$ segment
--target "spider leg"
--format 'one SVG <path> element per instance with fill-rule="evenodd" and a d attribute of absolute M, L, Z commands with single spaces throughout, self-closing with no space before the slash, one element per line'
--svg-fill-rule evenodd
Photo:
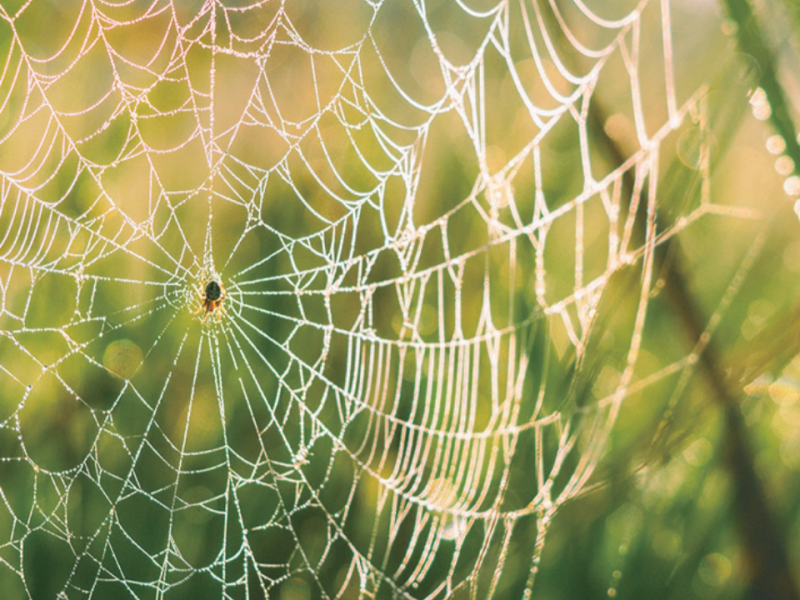
<path fill-rule="evenodd" d="M 204 301 L 201 305 L 193 314 L 194 317 L 204 311 L 208 312 L 208 310 L 206 302 Z M 205 319 L 205 315 L 202 319 L 203 320 Z"/>

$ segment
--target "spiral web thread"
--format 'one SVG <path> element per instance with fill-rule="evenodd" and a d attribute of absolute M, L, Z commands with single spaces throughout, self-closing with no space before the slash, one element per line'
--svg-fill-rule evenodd
<path fill-rule="evenodd" d="M 589 2 L 252 2 L 84 2 L 0 6 L 0 171 L 3 175 L 0 202 L 0 587 L 14 598 L 215 598 L 528 597 L 549 523 L 559 506 L 582 491 L 597 465 L 619 409 L 630 393 L 687 368 L 691 355 L 643 379 L 634 373 L 654 277 L 655 247 L 704 216 L 749 217 L 748 211 L 714 203 L 708 192 L 708 156 L 700 143 L 696 165 L 702 192 L 669 228 L 656 228 L 661 154 L 680 127 L 704 128 L 703 83 L 681 84 L 681 64 L 674 58 L 670 0 L 591 7 Z M 616 331 L 624 346 L 590 391 L 575 383 L 591 356 L 590 333 L 604 318 L 601 300 L 616 272 L 636 270 L 629 320 Z M 221 308 L 203 309 L 203 287 L 213 279 L 225 288 Z M 597 140 L 603 134 L 616 140 L 628 153 L 614 165 Z M 606 106 L 605 134 L 592 124 L 599 106 Z"/>

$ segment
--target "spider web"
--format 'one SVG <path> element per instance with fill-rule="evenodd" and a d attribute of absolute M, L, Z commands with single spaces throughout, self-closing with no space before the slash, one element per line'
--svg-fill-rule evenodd
<path fill-rule="evenodd" d="M 695 355 L 677 357 L 665 370 L 639 378 L 636 370 L 659 245 L 702 219 L 753 217 L 752 209 L 716 204 L 710 194 L 706 73 L 686 70 L 692 53 L 674 51 L 671 14 L 685 9 L 672 2 L 460 2 L 113 2 L 2 3 L 0 103 L 0 283 L 2 290 L 0 353 L 0 587 L 9 598 L 363 598 L 530 597 L 549 523 L 562 504 L 582 491 L 595 471 L 621 407 L 630 393 L 688 368 Z M 678 152 L 700 182 L 698 196 L 672 208 L 675 223 L 657 227 L 661 163 Z M 222 306 L 201 319 L 204 286 L 213 279 L 225 288 Z M 693 9 L 710 28 L 697 34 L 720 44 L 719 21 L 704 5 Z M 607 153 L 609 139 L 623 150 L 617 162 Z M 611 345 L 594 333 L 613 333 Z"/>

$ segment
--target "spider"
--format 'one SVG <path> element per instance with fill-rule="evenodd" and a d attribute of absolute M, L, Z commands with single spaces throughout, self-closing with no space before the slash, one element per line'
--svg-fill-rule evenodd
<path fill-rule="evenodd" d="M 201 322 L 204 322 L 208 315 L 217 311 L 216 318 L 217 322 L 219 322 L 223 314 L 227 314 L 224 307 L 222 305 L 226 295 L 223 285 L 214 279 L 209 279 L 205 286 L 204 291 L 201 295 L 203 302 L 199 309 L 194 314 L 196 315 L 204 311 Z"/>

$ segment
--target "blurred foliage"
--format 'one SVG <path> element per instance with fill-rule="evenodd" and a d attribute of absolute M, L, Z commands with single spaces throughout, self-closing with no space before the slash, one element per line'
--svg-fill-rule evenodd
<path fill-rule="evenodd" d="M 743 185 L 765 212 L 765 219 L 733 230 L 715 225 L 689 228 L 661 247 L 661 290 L 650 306 L 651 327 L 641 362 L 663 365 L 673 343 L 697 349 L 699 367 L 688 380 L 663 380 L 626 400 L 603 463 L 601 482 L 561 509 L 546 545 L 537 590 L 542 598 L 602 597 L 639 598 L 796 598 L 800 556 L 797 533 L 800 526 L 798 471 L 800 339 L 797 216 L 781 190 L 765 182 L 775 178 L 768 161 L 756 168 L 753 183 L 742 182 L 736 166 L 744 154 L 758 160 L 752 146 L 766 145 L 770 152 L 798 158 L 796 79 L 783 65 L 797 65 L 800 11 L 794 3 L 725 1 L 728 17 L 721 26 L 741 52 L 734 77 L 722 70 L 710 94 L 713 195 L 733 204 L 744 203 Z M 667 227 L 679 218 L 700 181 L 688 172 L 679 146 L 660 188 L 658 224 Z M 764 495 L 757 511 L 736 487 L 748 483 L 745 494 Z M 738 268 L 734 294 L 726 294 L 723 282 Z M 747 94 L 729 92 L 732 80 L 751 88 Z M 749 118 L 749 110 L 773 127 L 767 128 Z M 753 529 L 768 540 L 755 539 Z M 704 329 L 709 317 L 715 328 Z M 769 104 L 765 112 L 761 89 Z"/>
<path fill-rule="evenodd" d="M 547 533 L 533 596 L 552 600 L 602 597 L 659 599 L 797 597 L 790 584 L 768 591 L 764 571 L 773 568 L 772 583 L 800 572 L 800 256 L 800 224 L 787 194 L 794 168 L 774 167 L 776 157 L 800 161 L 795 125 L 800 98 L 797 69 L 800 11 L 788 0 L 687 2 L 671 4 L 680 98 L 709 82 L 695 109 L 659 148 L 657 198 L 640 189 L 639 205 L 622 207 L 620 222 L 631 216 L 633 247 L 643 248 L 651 224 L 659 236 L 639 358 L 610 438 L 582 438 L 565 456 L 559 439 L 521 440 L 503 510 L 527 507 L 538 492 L 537 476 L 563 458 L 565 475 L 553 481 L 554 496 L 566 488 L 584 456 L 602 450 L 603 457 L 585 490 L 559 507 Z M 282 400 L 273 412 L 252 416 L 250 401 L 225 407 L 226 423 L 215 417 L 218 397 L 239 397 L 240 380 L 223 378 L 233 360 L 189 325 L 206 274 L 179 252 L 191 284 L 172 294 L 157 258 L 172 251 L 173 230 L 161 245 L 140 249 L 147 259 L 134 274 L 125 255 L 101 260 L 96 272 L 162 283 L 162 287 L 104 283 L 88 294 L 69 277 L 15 278 L 18 289 L 4 291 L 6 308 L 26 310 L 25 326 L 14 334 L 28 356 L 0 337 L 1 375 L 36 384 L 5 400 L 3 420 L 18 410 L 32 469 L 10 462 L 0 465 L 3 499 L 36 528 L 59 505 L 69 516 L 70 543 L 37 529 L 25 543 L 26 591 L 15 573 L 0 568 L 0 596 L 53 598 L 68 577 L 88 589 L 97 582 L 95 569 L 71 559 L 93 543 L 99 515 L 113 512 L 121 524 L 147 524 L 135 543 L 116 532 L 110 544 L 129 581 L 157 581 L 163 552 L 168 529 L 191 566 L 208 565 L 227 539 L 248 539 L 264 564 L 289 565 L 293 577 L 276 576 L 279 599 L 308 599 L 322 589 L 356 598 L 358 577 L 348 580 L 347 544 L 328 545 L 327 513 L 310 505 L 283 528 L 246 529 L 282 509 L 284 498 L 306 501 L 293 478 L 300 473 L 316 486 L 342 480 L 346 485 L 325 487 L 323 500 L 361 517 L 344 523 L 346 540 L 361 549 L 388 526 L 375 515 L 379 486 L 367 477 L 360 480 L 329 437 L 307 439 L 305 411 L 334 412 L 317 389 L 303 409 L 282 397 L 281 378 L 300 388 L 303 374 L 289 368 L 279 346 L 284 341 L 310 365 L 321 355 L 322 332 L 300 332 L 289 318 L 326 313 L 321 300 L 296 303 L 284 278 L 265 312 L 248 307 L 237 281 L 228 286 L 230 311 L 266 336 L 240 352 L 261 367 L 251 398 L 266 389 Z M 549 380 L 543 412 L 569 416 L 576 427 L 614 394 L 626 368 L 644 275 L 642 255 L 611 275 L 581 352 L 575 350 L 559 317 L 543 315 L 534 279 L 534 251 L 519 248 L 519 274 L 492 307 L 499 322 L 515 311 L 529 321 L 527 412 Z M 217 253 L 232 252 L 229 273 L 251 268 L 261 277 L 320 267 L 319 257 L 299 250 L 258 266 L 252 257 L 278 255 L 288 239 L 324 228 L 319 214 L 339 219 L 345 211 L 325 195 L 336 180 L 310 177 L 326 165 L 327 155 L 306 140 L 305 161 L 287 161 L 290 182 L 274 177 L 264 189 L 242 168 L 241 188 L 263 194 L 260 218 L 279 233 L 241 234 L 251 217 L 241 206 L 217 211 L 213 231 Z M 617 169 L 639 149 L 625 64 L 612 62 L 587 107 L 592 175 L 597 180 Z M 445 116 L 430 137 L 414 218 L 428 224 L 467 198 L 477 170 L 469 139 Z M 580 194 L 583 153 L 578 126 L 565 118 L 541 142 L 541 182 L 524 169 L 514 181 L 524 219 L 531 220 L 538 184 L 555 212 Z M 267 452 L 286 478 L 271 489 L 244 484 L 238 523 L 221 519 L 228 481 L 206 466 L 204 450 L 230 444 L 257 455 L 260 443 L 246 432 L 257 419 Z M 505 164 L 534 135 L 520 108 L 503 104 L 514 84 L 496 55 L 485 72 L 490 139 L 489 169 Z M 570 295 L 576 286 L 576 209 L 552 223 L 544 256 L 548 302 Z M 480 214 L 464 211 L 450 221 L 446 239 L 429 236 L 420 268 L 485 245 L 492 235 Z M 432 60 L 410 34 L 383 37 L 409 86 L 426 95 L 440 90 Z M 511 544 L 497 598 L 520 597 L 543 520 L 528 516 Z M 47 194 L 72 187 L 59 209 L 70 218 L 108 215 L 98 184 L 61 166 Z M 484 275 L 499 272 L 509 280 L 507 255 L 487 253 L 486 263 L 467 271 L 463 324 L 450 312 L 441 317 L 448 336 L 459 326 L 478 327 Z M 111 170 L 102 183 L 136 219 L 148 217 L 169 232 L 169 219 L 140 200 L 148 195 L 138 166 L 121 175 Z M 389 190 L 385 207 L 365 206 L 356 223 L 360 254 L 382 246 L 384 224 L 397 225 L 405 190 Z M 358 152 L 380 154 L 378 140 L 352 142 L 320 125 L 353 189 L 376 184 Z M 598 199 L 586 203 L 585 283 L 605 272 L 609 226 Z M 338 20 L 343 13 L 297 1 L 289 6 L 320 44 L 350 44 L 352 32 Z M 182 312 L 146 314 L 145 327 L 65 326 L 74 311 L 88 305 L 110 323 L 125 321 L 119 297 L 138 307 L 162 300 Z M 154 159 L 167 187 L 191 186 L 207 177 L 198 149 L 188 146 Z M 302 113 L 313 97 L 292 92 L 301 85 L 303 56 L 279 49 L 270 72 L 289 108 Z M 429 378 L 411 351 L 397 362 L 397 421 L 413 420 L 414 396 Z M 452 566 L 457 581 L 468 577 L 484 532 L 474 525 L 457 566 L 444 551 L 415 593 L 430 594 Z M 453 8 L 431 2 L 429 18 L 447 30 L 441 45 L 450 57 L 471 56 L 480 33 L 449 23 Z M 137 473 L 158 502 L 123 492 L 132 457 L 121 439 L 148 435 L 152 417 L 167 434 L 143 450 Z M 411 334 L 398 315 L 394 290 L 381 291 L 373 327 L 385 339 L 407 339 Z M 55 471 L 73 469 L 96 446 L 105 478 L 101 486 L 81 475 L 64 490 L 57 479 L 38 478 L 39 467 Z M 639 72 L 647 126 L 665 119 L 664 75 Z M 389 573 L 421 558 L 403 552 L 415 543 L 409 527 L 396 531 L 396 548 L 385 550 L 384 569 Z M 203 247 L 206 215 L 188 213 L 189 194 L 174 206 L 191 246 Z M 389 1 L 373 29 L 391 33 L 414 27 L 413 12 Z M 239 148 L 250 160 L 273 163 L 287 140 L 253 138 Z M 335 382 L 347 377 L 347 342 L 335 339 L 326 347 L 326 374 Z M 51 10 L 27 16 L 34 49 L 50 42 L 41 30 L 60 27 Z M 190 473 L 181 480 L 181 511 L 165 510 L 175 471 L 162 463 L 155 449 Z M 435 343 L 439 324 L 434 292 L 420 316 L 419 339 Z M 338 441 L 355 456 L 374 424 L 356 419 Z M 200 568 L 183 593 L 192 599 L 214 597 L 213 577 Z M 361 307 L 356 296 L 334 298 L 336 323 L 354 323 Z M 154 147 L 182 135 L 186 123 L 143 128 Z M 112 126 L 92 150 L 106 159 L 124 145 L 124 134 Z M 444 480 L 433 487 L 452 532 L 467 526 L 444 510 L 455 493 Z M 317 581 L 302 571 L 295 543 L 311 562 L 331 554 Z M 60 330 L 68 330 L 97 361 L 68 355 Z M 92 90 L 79 87 L 54 94 L 59 101 L 88 105 Z M 663 16 L 651 1 L 642 25 L 655 41 Z M 365 463 L 386 475 L 398 460 L 394 445 L 385 455 Z M 236 101 L 236 82 L 221 86 L 221 121 Z M 396 262 L 377 262 L 374 282 L 401 277 Z M 633 168 L 620 180 L 624 199 L 642 184 Z M 179 94 L 159 89 L 149 100 L 181 105 Z M 563 56 L 577 72 L 594 64 L 576 53 Z M 383 77 L 384 65 L 364 59 L 366 77 Z M 100 417 L 112 413 L 117 438 L 104 433 Z M 552 99 L 538 80 L 528 87 L 537 99 Z M 108 217 L 107 229 L 130 234 L 129 225 Z M 664 52 L 656 42 L 640 46 L 645 58 Z M 197 72 L 208 70 L 209 55 L 192 56 Z M 97 594 L 106 599 L 119 589 L 100 581 Z M 398 112 L 416 113 L 411 104 L 393 99 Z M 159 404 L 168 383 L 177 402 Z M 475 204 L 492 205 L 491 190 L 485 190 Z M 14 536 L 10 522 L 0 522 L 5 540 Z M 0 439 L 11 457 L 19 441 Z M 207 342 L 207 354 L 181 353 Z M 474 419 L 489 420 L 486 402 Z M 30 150 L 33 140 L 19 142 L 20 153 Z M 710 194 L 715 208 L 701 214 Z M 233 470 L 248 471 L 235 457 Z"/>

